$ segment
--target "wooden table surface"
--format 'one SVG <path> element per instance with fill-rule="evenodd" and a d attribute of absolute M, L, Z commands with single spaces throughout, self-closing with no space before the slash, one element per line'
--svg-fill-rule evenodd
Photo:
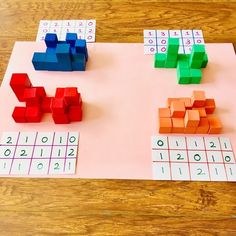
<path fill-rule="evenodd" d="M 56 179 L 0 178 L 0 235 L 140 235 L 236 235 L 236 187 L 234 183 L 201 182 L 136 181 L 126 180 L 97 180 L 75 179 Z M 143 37 L 142 33 L 143 29 L 161 29 L 202 28 L 207 43 L 218 42 L 236 43 L 236 3 L 221 3 L 163 3 L 155 1 L 124 1 L 120 0 L 112 1 L 99 0 L 95 1 L 85 0 L 81 1 L 37 0 L 0 0 L 0 78 L 3 78 L 13 46 L 15 41 L 35 40 L 39 21 L 43 19 L 97 19 L 96 42 L 143 42 Z"/>

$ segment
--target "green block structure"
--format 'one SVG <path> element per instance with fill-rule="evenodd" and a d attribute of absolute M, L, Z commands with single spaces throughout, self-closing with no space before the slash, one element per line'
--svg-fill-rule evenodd
<path fill-rule="evenodd" d="M 192 51 L 190 55 L 186 54 L 178 54 L 179 48 L 179 38 L 168 38 L 167 52 L 166 54 L 156 53 L 155 56 L 154 68 L 177 68 L 177 82 L 180 84 L 200 84 L 202 77 L 202 73 L 201 69 L 206 67 L 208 63 L 208 57 L 205 49 L 205 45 L 194 44 L 192 47 Z"/>

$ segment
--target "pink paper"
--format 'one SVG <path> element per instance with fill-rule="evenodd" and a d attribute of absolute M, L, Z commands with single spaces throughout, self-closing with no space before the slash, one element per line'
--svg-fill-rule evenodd
<path fill-rule="evenodd" d="M 157 108 L 165 106 L 167 97 L 184 97 L 191 96 L 193 90 L 204 90 L 208 98 L 216 98 L 217 112 L 224 125 L 224 135 L 230 137 L 234 148 L 236 144 L 236 108 L 234 100 L 235 96 L 236 81 L 235 77 L 236 71 L 236 64 L 235 55 L 232 44 L 206 44 L 209 58 L 209 63 L 206 69 L 203 69 L 203 82 L 199 85 L 178 85 L 176 81 L 176 69 L 154 69 L 153 64 L 153 56 L 143 54 L 143 44 L 101 43 L 88 44 L 89 57 L 86 72 L 57 72 L 35 71 L 32 65 L 31 60 L 34 52 L 45 51 L 44 43 L 26 42 L 16 42 L 0 92 L 0 132 L 5 131 L 80 131 L 80 139 L 77 174 L 72 176 L 54 176 L 58 177 L 133 179 L 152 179 L 151 140 L 151 135 L 157 135 Z M 82 122 L 65 125 L 55 125 L 52 120 L 51 115 L 45 115 L 42 123 L 30 124 L 16 124 L 11 117 L 12 111 L 16 105 L 24 105 L 19 103 L 9 85 L 11 73 L 28 73 L 34 86 L 44 86 L 48 94 L 54 95 L 56 87 L 77 86 L 82 95 L 84 106 L 84 118 Z"/>

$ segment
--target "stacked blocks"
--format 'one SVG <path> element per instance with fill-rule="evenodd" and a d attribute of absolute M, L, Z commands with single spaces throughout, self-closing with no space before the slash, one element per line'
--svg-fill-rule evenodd
<path fill-rule="evenodd" d="M 181 98 L 167 98 L 167 108 L 159 108 L 159 133 L 174 133 L 197 134 L 219 134 L 222 130 L 222 126 L 221 122 L 217 116 L 213 114 L 215 110 L 215 99 L 206 99 L 204 91 L 193 91 L 192 97 L 190 98 L 185 97 Z"/>
<path fill-rule="evenodd" d="M 81 96 L 78 92 L 76 87 L 57 88 L 56 91 L 55 97 L 47 97 L 44 87 L 33 87 L 31 83 L 27 74 L 22 74 L 12 74 L 10 85 L 16 96 L 20 102 L 25 102 L 26 106 L 24 107 L 15 107 L 12 116 L 16 123 L 23 123 L 40 122 L 44 113 L 52 113 L 53 120 L 57 124 L 67 124 L 74 121 L 82 121 L 82 101 Z"/>
<path fill-rule="evenodd" d="M 57 35 L 52 33 L 47 33 L 45 39 L 45 43 L 47 47 L 46 52 L 35 52 L 33 56 L 32 61 L 35 70 L 61 71 L 85 71 L 86 63 L 88 59 L 88 53 L 87 48 L 86 41 L 81 39 L 77 39 L 77 33 L 67 33 L 66 37 L 66 41 L 58 41 Z"/>
<path fill-rule="evenodd" d="M 201 68 L 206 68 L 208 61 L 208 57 L 206 53 L 204 45 L 196 45 L 198 44 L 193 45 L 191 55 L 183 54 L 178 54 L 179 46 L 179 38 L 168 38 L 167 54 L 156 53 L 155 56 L 154 68 L 177 68 L 177 80 L 179 84 L 200 84 L 202 77 L 202 73 Z"/>

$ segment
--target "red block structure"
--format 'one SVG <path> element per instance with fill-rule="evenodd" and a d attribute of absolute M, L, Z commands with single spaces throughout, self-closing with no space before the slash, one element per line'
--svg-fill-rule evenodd
<path fill-rule="evenodd" d="M 20 102 L 25 102 L 25 107 L 15 107 L 12 116 L 16 123 L 23 123 L 40 122 L 44 113 L 51 113 L 55 124 L 67 124 L 71 122 L 78 121 L 82 121 L 82 101 L 81 96 L 76 87 L 57 88 L 56 90 L 55 97 L 51 97 L 47 96 L 44 87 L 33 87 L 29 78 L 27 74 L 23 73 L 14 73 L 11 78 L 10 85 L 13 91 Z"/>

